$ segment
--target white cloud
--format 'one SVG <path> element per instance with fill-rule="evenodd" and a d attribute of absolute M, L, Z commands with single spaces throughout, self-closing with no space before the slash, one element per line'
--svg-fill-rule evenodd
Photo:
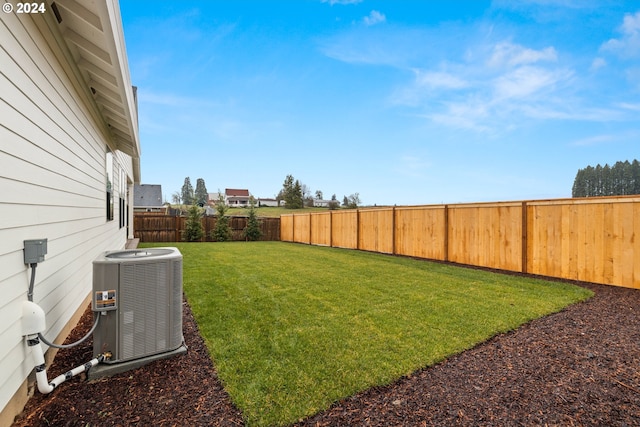
<path fill-rule="evenodd" d="M 461 89 L 469 86 L 469 83 L 465 81 L 465 80 L 447 72 L 435 72 L 415 70 L 416 78 L 416 84 L 418 87 L 452 89 Z"/>
<path fill-rule="evenodd" d="M 599 145 L 612 142 L 615 139 L 613 135 L 598 135 L 589 137 L 574 141 L 569 145 L 576 146 L 590 146 Z"/>
<path fill-rule="evenodd" d="M 445 110 L 446 111 L 428 114 L 425 117 L 436 123 L 451 127 L 464 129 L 484 133 L 491 132 L 491 127 L 487 125 L 487 121 L 491 113 L 489 105 L 487 103 L 475 101 L 473 99 L 469 99 L 464 102 L 452 103 L 454 102 L 446 103 Z"/>
<path fill-rule="evenodd" d="M 619 106 L 620 108 L 629 110 L 634 111 L 639 111 L 640 113 L 640 103 L 633 104 L 627 103 L 620 103 Z"/>
<path fill-rule="evenodd" d="M 367 16 L 363 18 L 363 22 L 368 26 L 377 25 L 375 24 L 381 23 L 386 21 L 386 16 L 378 11 L 374 10 L 372 10 L 370 14 Z"/>
<path fill-rule="evenodd" d="M 635 14 L 629 14 L 625 15 L 623 22 L 619 29 L 622 34 L 621 38 L 613 38 L 602 44 L 601 50 L 613 53 L 625 58 L 635 57 L 640 55 L 640 12 L 636 12 Z"/>
<path fill-rule="evenodd" d="M 558 81 L 569 80 L 571 73 L 569 72 L 547 70 L 539 67 L 527 66 L 522 66 L 499 77 L 494 80 L 494 88 L 496 97 L 501 99 L 508 98 L 521 98 L 533 96 L 545 89 L 551 89 Z"/>
<path fill-rule="evenodd" d="M 604 58 L 598 57 L 596 57 L 592 62 L 590 69 L 590 70 L 594 71 L 603 68 L 607 66 L 607 62 Z"/>
<path fill-rule="evenodd" d="M 333 6 L 335 4 L 347 5 L 348 4 L 356 4 L 362 2 L 362 0 L 321 0 L 323 4 L 324 3 L 328 3 Z"/>
<path fill-rule="evenodd" d="M 556 65 L 558 54 L 555 48 L 549 47 L 538 50 L 509 42 L 501 42 L 485 47 L 479 46 L 475 51 L 485 53 L 465 58 L 457 63 L 448 62 L 435 69 L 413 69 L 415 77 L 412 83 L 402 90 L 395 90 L 393 101 L 403 105 L 424 109 L 422 116 L 440 125 L 482 133 L 495 134 L 514 129 L 532 118 L 543 120 L 567 119 L 593 115 L 577 107 L 573 111 L 569 105 L 571 101 L 563 93 L 566 88 L 572 87 L 575 77 L 573 70 Z"/>
<path fill-rule="evenodd" d="M 557 53 L 554 47 L 548 47 L 541 50 L 537 50 L 526 48 L 522 46 L 508 42 L 502 42 L 495 45 L 493 52 L 488 61 L 488 65 L 492 67 L 510 67 L 535 63 L 541 61 L 557 61 Z"/>

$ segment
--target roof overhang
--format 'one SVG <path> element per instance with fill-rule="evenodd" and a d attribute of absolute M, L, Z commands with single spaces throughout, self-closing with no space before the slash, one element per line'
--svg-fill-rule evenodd
<path fill-rule="evenodd" d="M 139 159 L 141 154 L 138 129 L 137 104 L 136 91 L 131 82 L 118 0 L 56 0 L 49 3 L 55 15 L 63 38 L 111 134 L 112 148 L 124 152 L 133 158 L 135 180 L 139 181 Z"/>

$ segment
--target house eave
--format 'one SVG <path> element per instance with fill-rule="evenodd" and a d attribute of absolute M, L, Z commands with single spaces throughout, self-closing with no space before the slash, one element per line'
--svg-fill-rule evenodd
<path fill-rule="evenodd" d="M 99 113 L 107 127 L 110 134 L 110 144 L 112 149 L 121 151 L 134 159 L 134 180 L 138 182 L 140 178 L 139 163 L 135 161 L 141 154 L 138 127 L 136 91 L 131 82 L 118 0 L 109 0 L 80 2 L 76 0 L 49 1 L 49 8 L 55 16 L 62 37 L 80 73 L 87 90 L 92 96 Z"/>

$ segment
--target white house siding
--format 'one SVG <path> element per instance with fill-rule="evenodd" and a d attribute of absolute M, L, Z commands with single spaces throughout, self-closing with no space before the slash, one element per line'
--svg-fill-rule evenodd
<path fill-rule="evenodd" d="M 86 89 L 78 79 L 65 51 L 59 47 L 44 16 L 1 13 L 0 21 L 0 296 L 0 425 L 9 425 L 14 415 L 9 409 L 26 401 L 24 384 L 34 367 L 21 330 L 21 303 L 27 300 L 30 270 L 23 262 L 23 243 L 25 239 L 48 238 L 48 251 L 45 260 L 37 266 L 34 299 L 46 312 L 46 337 L 52 340 L 65 330 L 73 315 L 82 307 L 90 292 L 92 279 L 92 261 L 102 251 L 123 248 L 127 240 L 126 227 L 119 228 L 118 180 L 123 169 L 129 188 L 133 185 L 133 165 L 131 157 L 114 151 L 114 220 L 106 221 L 106 154 L 111 144 L 108 131 Z"/>

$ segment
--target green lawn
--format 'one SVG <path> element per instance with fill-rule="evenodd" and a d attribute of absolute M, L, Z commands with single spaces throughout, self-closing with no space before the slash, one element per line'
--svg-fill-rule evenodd
<path fill-rule="evenodd" d="M 589 298 L 592 294 L 588 290 L 567 284 L 498 274 L 411 259 L 364 252 L 277 242 L 176 243 L 184 257 L 184 290 L 224 386 L 250 426 L 284 425 L 327 408 L 332 402 L 376 385 L 387 384 L 420 368 L 428 366 L 471 347 L 501 332 L 511 330 L 530 320 L 560 310 L 569 304 Z"/>

